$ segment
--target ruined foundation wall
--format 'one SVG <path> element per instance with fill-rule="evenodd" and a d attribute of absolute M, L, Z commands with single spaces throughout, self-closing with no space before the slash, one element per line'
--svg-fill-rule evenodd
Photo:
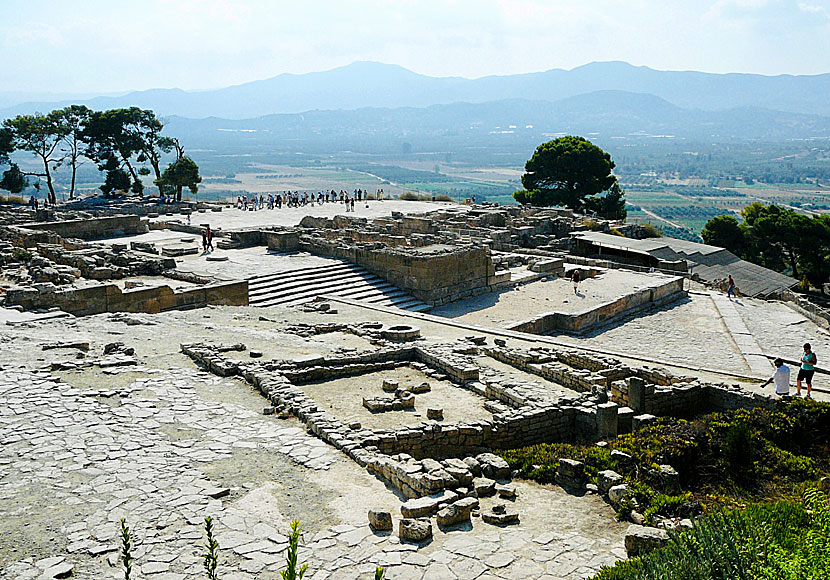
<path fill-rule="evenodd" d="M 141 234 L 149 232 L 148 221 L 136 215 L 119 215 L 121 216 L 103 217 L 74 220 L 19 224 L 23 228 L 28 230 L 45 231 L 52 232 L 64 238 L 78 238 L 86 240 L 99 239 Z"/>
<path fill-rule="evenodd" d="M 635 292 L 586 311 L 573 313 L 555 312 L 546 313 L 539 317 L 516 324 L 510 330 L 535 334 L 546 334 L 557 330 L 562 331 L 580 333 L 611 322 L 638 311 L 670 303 L 685 296 L 682 277 L 677 277 L 661 285 Z"/>
<path fill-rule="evenodd" d="M 300 238 L 299 249 L 313 253 L 343 259 L 365 268 L 423 301 L 433 305 L 439 305 L 488 291 L 491 284 L 495 283 L 495 270 L 488 248 L 479 246 L 452 247 L 439 245 L 417 248 L 402 248 L 374 247 L 370 245 L 351 245 L 319 239 Z"/>
<path fill-rule="evenodd" d="M 22 306 L 26 309 L 49 308 L 56 307 L 65 312 L 78 316 L 92 315 L 108 312 L 133 312 L 156 313 L 163 311 L 212 305 L 222 305 L 243 306 L 248 304 L 248 281 L 243 281 L 198 287 L 190 289 L 175 291 L 166 285 L 148 288 L 139 288 L 123 291 L 113 283 L 82 288 L 45 293 L 34 290 L 29 294 L 22 293 L 14 303 Z"/>

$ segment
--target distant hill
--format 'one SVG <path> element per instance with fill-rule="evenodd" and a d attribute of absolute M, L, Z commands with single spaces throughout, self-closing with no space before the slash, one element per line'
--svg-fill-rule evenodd
<path fill-rule="evenodd" d="M 350 110 L 317 110 L 294 114 L 269 115 L 253 119 L 237 120 L 216 118 L 194 119 L 171 117 L 168 121 L 169 132 L 198 147 L 217 148 L 263 147 L 307 151 L 367 150 L 398 149 L 406 141 L 417 143 L 419 150 L 503 146 L 511 150 L 531 150 L 540 142 L 558 134 L 572 133 L 603 139 L 670 139 L 729 141 L 750 139 L 774 141 L 794 139 L 830 137 L 830 117 L 781 112 L 753 107 L 741 107 L 724 111 L 709 111 L 681 108 L 652 95 L 615 91 L 599 91 L 554 102 L 514 99 L 480 103 L 457 103 L 425 107 L 369 108 Z"/>
<path fill-rule="evenodd" d="M 244 119 L 279 113 L 298 113 L 303 111 L 372 108 L 426 107 L 459 102 L 478 103 L 515 99 L 554 102 L 599 90 L 654 95 L 680 108 L 725 111 L 741 107 L 754 107 L 800 114 L 830 116 L 830 74 L 808 76 L 736 74 L 716 74 L 688 71 L 661 71 L 620 62 L 596 62 L 570 70 L 554 69 L 543 72 L 469 79 L 454 77 L 431 77 L 415 73 L 399 66 L 370 62 L 357 62 L 350 65 L 322 72 L 302 74 L 283 74 L 267 79 L 210 91 L 185 91 L 178 89 L 156 89 L 129 93 L 125 95 L 53 101 L 29 101 L 0 109 L 0 117 L 55 108 L 79 101 L 95 109 L 131 106 L 149 108 L 164 116 L 174 115 L 192 118 L 221 117 L 231 119 Z M 13 95 L 0 93 L 0 103 L 9 103 Z"/>

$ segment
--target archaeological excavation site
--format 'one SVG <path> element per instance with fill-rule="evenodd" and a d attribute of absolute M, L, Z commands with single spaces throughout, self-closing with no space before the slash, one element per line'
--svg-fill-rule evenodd
<path fill-rule="evenodd" d="M 798 358 L 802 343 L 811 342 L 820 356 L 830 356 L 830 315 L 792 293 L 793 280 L 742 261 L 721 248 L 666 238 L 648 238 L 642 226 L 587 218 L 564 209 L 374 199 L 347 215 L 335 203 L 274 212 L 247 212 L 221 202 L 184 202 L 171 209 L 149 202 L 66 203 L 58 209 L 0 210 L 0 579 L 124 578 L 124 529 L 130 532 L 132 577 L 150 580 L 192 580 L 205 577 L 205 518 L 210 516 L 218 552 L 217 578 L 240 580 L 278 578 L 291 548 L 291 521 L 300 520 L 298 563 L 307 564 L 306 580 L 371 579 L 381 566 L 388 580 L 586 579 L 604 575 L 604 568 L 659 548 L 715 506 L 744 501 L 702 484 L 697 459 L 705 450 L 687 448 L 709 421 L 784 412 L 773 388 L 763 384 L 775 370 L 770 360 Z M 734 301 L 721 286 L 728 273 L 738 278 L 744 295 Z M 826 378 L 818 373 L 812 398 L 827 400 Z"/>

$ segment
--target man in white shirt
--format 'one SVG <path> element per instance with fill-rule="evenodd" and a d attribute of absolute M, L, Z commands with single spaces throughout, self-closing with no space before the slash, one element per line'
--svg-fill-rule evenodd
<path fill-rule="evenodd" d="M 776 358 L 774 362 L 776 369 L 775 373 L 762 386 L 762 388 L 774 382 L 777 396 L 789 396 L 790 373 L 790 369 L 781 358 Z"/>

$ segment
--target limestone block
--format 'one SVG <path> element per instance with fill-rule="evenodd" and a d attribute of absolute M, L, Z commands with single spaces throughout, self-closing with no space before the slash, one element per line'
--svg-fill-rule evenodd
<path fill-rule="evenodd" d="M 612 470 L 602 470 L 597 475 L 597 486 L 600 493 L 607 494 L 610 488 L 619 485 L 623 482 L 623 476 Z"/>
<path fill-rule="evenodd" d="M 370 510 L 368 513 L 369 524 L 374 530 L 383 531 L 393 531 L 393 523 L 391 513 L 385 510 Z"/>
<path fill-rule="evenodd" d="M 657 420 L 656 416 L 649 414 L 643 414 L 632 417 L 632 430 L 636 431 L 652 423 Z"/>
<path fill-rule="evenodd" d="M 632 524 L 628 527 L 625 537 L 625 545 L 627 553 L 631 556 L 644 554 L 663 546 L 668 542 L 668 535 L 666 531 L 661 529 Z"/>
<path fill-rule="evenodd" d="M 475 457 L 481 466 L 482 473 L 486 478 L 497 479 L 509 479 L 511 476 L 511 471 L 508 463 L 503 458 L 491 453 L 482 453 Z"/>
<path fill-rule="evenodd" d="M 658 475 L 662 489 L 667 495 L 676 495 L 681 493 L 680 476 L 678 472 L 670 465 L 664 465 L 659 465 L 659 471 Z"/>
<path fill-rule="evenodd" d="M 404 518 L 417 518 L 431 515 L 438 511 L 440 505 L 444 503 L 450 503 L 456 500 L 458 496 L 453 491 L 446 490 L 441 493 L 408 500 L 401 505 L 401 513 Z"/>
<path fill-rule="evenodd" d="M 447 527 L 459 524 L 470 522 L 470 514 L 471 510 L 465 510 L 455 504 L 451 504 L 437 511 L 436 518 L 437 524 L 441 527 Z"/>
<path fill-rule="evenodd" d="M 574 460 L 565 458 L 560 458 L 555 480 L 560 485 L 564 487 L 580 488 L 585 484 L 584 463 Z"/>
<path fill-rule="evenodd" d="M 609 500 L 614 506 L 618 506 L 625 502 L 630 496 L 630 491 L 627 485 L 623 484 L 619 484 L 609 488 L 608 495 Z"/>
<path fill-rule="evenodd" d="M 490 511 L 485 511 L 481 513 L 482 520 L 486 523 L 500 526 L 518 523 L 519 519 L 518 511 L 508 510 L 506 506 L 502 504 L 498 504 L 493 506 Z"/>
<path fill-rule="evenodd" d="M 481 498 L 491 496 L 495 494 L 495 490 L 496 482 L 490 478 L 475 478 L 473 481 L 473 488 L 477 497 Z"/>
<path fill-rule="evenodd" d="M 427 408 L 427 418 L 431 420 L 443 420 L 444 416 L 443 409 L 437 408 Z"/>
<path fill-rule="evenodd" d="M 433 534 L 432 525 L 429 519 L 425 518 L 416 519 L 404 518 L 399 522 L 399 536 L 402 541 L 422 542 L 431 538 Z"/>

